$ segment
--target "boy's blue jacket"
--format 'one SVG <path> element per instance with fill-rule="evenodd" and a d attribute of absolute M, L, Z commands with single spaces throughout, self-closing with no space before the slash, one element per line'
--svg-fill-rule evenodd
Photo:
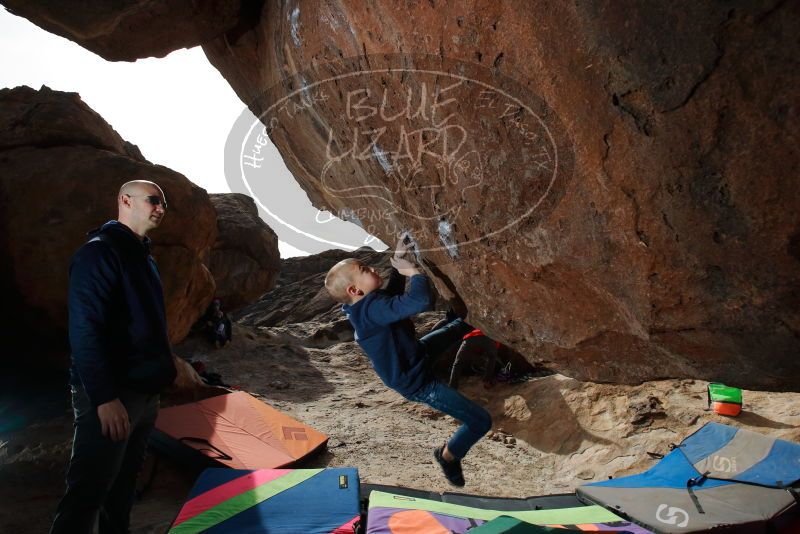
<path fill-rule="evenodd" d="M 356 340 L 369 357 L 376 372 L 384 383 L 402 395 L 407 396 L 414 393 L 431 379 L 425 364 L 426 356 L 424 350 L 417 340 L 414 326 L 409 317 L 427 310 L 430 305 L 430 295 L 428 279 L 423 273 L 411 277 L 408 291 L 404 293 L 405 278 L 393 269 L 387 288 L 372 292 L 353 305 L 343 304 L 342 309 L 354 327 Z"/>
<path fill-rule="evenodd" d="M 174 381 L 176 374 L 168 338 L 162 286 L 155 262 L 150 255 L 150 239 L 145 237 L 143 242 L 126 226 L 116 221 L 109 221 L 98 230 L 90 233 L 90 239 L 73 256 L 69 271 L 68 311 L 69 315 L 69 340 L 72 363 L 70 384 L 83 386 L 91 403 L 95 407 L 118 397 L 118 388 L 125 387 L 148 393 L 156 393 Z"/>

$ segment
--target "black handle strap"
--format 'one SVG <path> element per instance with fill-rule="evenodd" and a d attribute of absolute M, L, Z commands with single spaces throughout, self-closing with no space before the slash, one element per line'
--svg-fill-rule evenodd
<path fill-rule="evenodd" d="M 178 440 L 184 443 L 207 456 L 215 459 L 228 460 L 232 460 L 232 457 L 213 445 L 205 439 L 193 437 L 182 437 Z M 209 449 L 193 447 L 190 443 L 199 443 L 207 446 Z M 211 451 L 216 452 L 218 456 L 213 456 L 206 453 Z"/>
<path fill-rule="evenodd" d="M 693 489 L 691 486 L 688 486 L 687 489 L 692 501 L 696 508 L 698 513 L 701 514 L 705 514 L 704 510 L 701 505 L 698 498 Z"/>
<path fill-rule="evenodd" d="M 701 484 L 707 477 L 707 475 L 711 473 L 707 471 L 696 477 L 692 478 L 687 481 L 687 490 L 693 503 L 695 506 L 699 514 L 705 514 L 704 510 L 701 505 L 699 499 L 694 491 L 693 487 Z"/>

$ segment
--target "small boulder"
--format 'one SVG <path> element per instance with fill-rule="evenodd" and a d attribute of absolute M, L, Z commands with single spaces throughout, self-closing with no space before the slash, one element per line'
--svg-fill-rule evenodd
<path fill-rule="evenodd" d="M 218 235 L 210 254 L 208 265 L 216 284 L 216 296 L 222 300 L 224 308 L 231 311 L 256 301 L 265 293 L 274 288 L 281 266 L 277 235 L 259 216 L 257 207 L 253 199 L 243 194 L 232 193 L 230 194 L 211 194 L 210 199 L 217 214 Z"/>

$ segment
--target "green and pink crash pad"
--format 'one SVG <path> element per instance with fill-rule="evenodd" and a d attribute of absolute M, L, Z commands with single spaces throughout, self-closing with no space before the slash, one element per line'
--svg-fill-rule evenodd
<path fill-rule="evenodd" d="M 360 515 L 360 493 L 358 473 L 355 468 L 238 470 L 223 468 L 208 468 L 200 475 L 169 531 L 169 534 L 209 533 L 332 534 L 352 534 Z"/>

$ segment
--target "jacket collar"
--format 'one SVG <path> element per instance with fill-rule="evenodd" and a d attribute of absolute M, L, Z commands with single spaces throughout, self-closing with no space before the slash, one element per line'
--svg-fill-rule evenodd
<path fill-rule="evenodd" d="M 112 234 L 126 237 L 122 240 L 127 246 L 137 246 L 142 248 L 144 253 L 149 255 L 152 247 L 152 242 L 150 238 L 146 236 L 142 240 L 126 225 L 116 220 L 110 220 L 97 229 L 90 231 L 87 235 L 95 235 L 99 233 L 114 233 Z"/>

